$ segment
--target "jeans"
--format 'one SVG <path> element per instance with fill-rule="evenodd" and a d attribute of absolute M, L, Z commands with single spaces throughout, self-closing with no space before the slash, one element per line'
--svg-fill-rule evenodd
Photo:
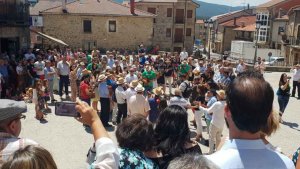
<path fill-rule="evenodd" d="M 293 81 L 292 95 L 293 96 L 295 96 L 296 90 L 297 87 L 298 98 L 300 98 L 300 83 L 297 81 Z"/>
<path fill-rule="evenodd" d="M 100 96 L 100 101 L 101 109 L 100 118 L 104 126 L 110 125 L 108 124 L 109 120 L 110 106 L 110 99 L 108 98 L 101 98 Z"/>
<path fill-rule="evenodd" d="M 279 107 L 280 112 L 283 114 L 286 107 L 289 101 L 289 97 L 290 99 L 289 95 L 285 96 L 287 95 L 278 95 L 278 99 Z"/>
<path fill-rule="evenodd" d="M 64 76 L 65 75 L 60 75 L 59 86 L 59 94 L 61 98 L 63 94 L 62 95 L 63 86 L 65 89 L 65 95 L 68 96 L 68 91 L 69 77 L 68 75 Z"/>

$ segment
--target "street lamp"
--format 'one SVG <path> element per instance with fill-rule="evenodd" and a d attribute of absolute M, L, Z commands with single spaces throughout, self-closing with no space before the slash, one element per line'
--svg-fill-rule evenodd
<path fill-rule="evenodd" d="M 211 52 L 210 54 L 211 50 L 210 52 L 211 44 L 211 31 L 213 27 L 213 23 L 212 19 L 208 20 L 204 20 L 204 25 L 207 30 L 207 27 L 209 31 L 208 32 L 208 39 L 207 37 L 208 41 L 208 60 L 210 60 L 210 56 Z M 205 49 L 203 50 L 206 50 L 206 46 Z"/>
<path fill-rule="evenodd" d="M 256 35 L 255 48 L 255 52 L 254 56 L 253 65 L 255 65 L 257 57 L 257 52 L 258 44 L 259 30 L 261 26 L 261 21 L 256 21 Z"/>

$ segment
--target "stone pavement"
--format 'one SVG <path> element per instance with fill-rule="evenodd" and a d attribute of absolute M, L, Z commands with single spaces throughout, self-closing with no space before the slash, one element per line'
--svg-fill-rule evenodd
<path fill-rule="evenodd" d="M 59 169 L 81 169 L 86 168 L 85 163 L 86 155 L 89 148 L 93 143 L 93 138 L 91 134 L 85 130 L 81 123 L 77 122 L 74 118 L 68 117 L 54 116 L 54 105 L 50 106 L 52 113 L 47 116 L 48 123 L 42 124 L 34 118 L 35 113 L 33 104 L 28 104 L 28 111 L 26 114 L 27 118 L 22 123 L 22 131 L 20 137 L 26 137 L 34 140 L 51 152 Z M 300 126 L 299 128 L 300 120 L 300 101 L 295 98 L 291 98 L 285 113 L 283 117 L 284 123 L 280 125 L 279 130 L 273 135 L 269 139 L 272 144 L 280 147 L 285 154 L 290 155 L 300 146 Z M 274 89 L 275 93 L 278 87 L 278 83 L 281 73 L 277 72 L 272 73 L 265 73 L 266 80 L 270 82 Z M 117 145 L 114 133 L 115 129 L 114 128 L 109 131 L 110 135 Z M 277 98 L 275 95 L 274 104 L 274 109 L 278 110 L 278 105 Z M 202 151 L 207 154 L 208 151 L 208 147 L 201 145 Z M 223 135 L 228 137 L 228 130 L 224 127 Z M 191 126 L 192 136 L 195 136 L 195 130 L 193 126 Z M 189 111 L 189 121 L 193 118 L 191 111 Z M 207 140 L 208 137 L 205 132 L 204 136 Z"/>

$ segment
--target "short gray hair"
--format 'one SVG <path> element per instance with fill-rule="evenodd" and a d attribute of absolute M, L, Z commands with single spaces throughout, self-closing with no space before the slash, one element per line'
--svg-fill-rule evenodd
<path fill-rule="evenodd" d="M 171 161 L 168 167 L 168 169 L 219 169 L 219 167 L 205 157 L 205 156 L 197 154 L 186 154 L 184 155 L 176 158 Z"/>

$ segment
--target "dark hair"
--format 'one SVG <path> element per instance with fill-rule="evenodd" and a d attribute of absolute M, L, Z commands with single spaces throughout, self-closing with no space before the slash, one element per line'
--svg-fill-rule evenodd
<path fill-rule="evenodd" d="M 227 95 L 227 104 L 231 113 L 232 119 L 234 123 L 238 129 L 243 131 L 247 131 L 251 133 L 255 133 L 261 130 L 261 128 L 265 126 L 268 120 L 269 115 L 272 111 L 273 104 L 274 94 L 273 90 L 269 83 L 265 81 L 263 77 L 259 72 L 251 71 L 247 71 L 240 74 L 235 79 L 229 86 L 226 91 Z"/>
<path fill-rule="evenodd" d="M 151 149 L 153 141 L 152 140 L 153 132 L 154 134 L 152 123 L 147 120 L 144 116 L 140 114 L 136 114 L 127 118 L 121 123 L 118 126 L 116 133 L 117 140 L 121 148 L 127 148 L 133 150 L 135 150 L 146 151 Z"/>
<path fill-rule="evenodd" d="M 19 168 L 26 169 L 57 169 L 57 167 L 53 158 L 49 152 L 45 149 L 41 147 L 37 146 L 30 145 L 16 151 L 13 155 L 10 160 L 3 164 L 2 168 L 0 169 L 21 169 Z"/>
<path fill-rule="evenodd" d="M 282 84 L 283 85 L 287 82 L 284 82 L 284 76 L 286 75 L 287 77 L 286 73 L 282 73 L 280 77 L 279 84 L 279 88 Z"/>
<path fill-rule="evenodd" d="M 163 111 L 167 106 L 168 106 L 166 97 L 165 96 L 161 96 L 159 97 L 160 101 L 158 107 L 159 112 Z"/>
<path fill-rule="evenodd" d="M 187 111 L 186 113 L 185 109 L 180 106 L 176 105 L 171 105 L 163 110 L 160 114 L 154 131 L 155 132 L 154 136 L 155 142 L 155 148 L 159 151 L 164 155 L 167 155 L 176 156 L 185 152 L 185 146 L 186 142 L 190 141 L 190 131 L 189 129 Z"/>

